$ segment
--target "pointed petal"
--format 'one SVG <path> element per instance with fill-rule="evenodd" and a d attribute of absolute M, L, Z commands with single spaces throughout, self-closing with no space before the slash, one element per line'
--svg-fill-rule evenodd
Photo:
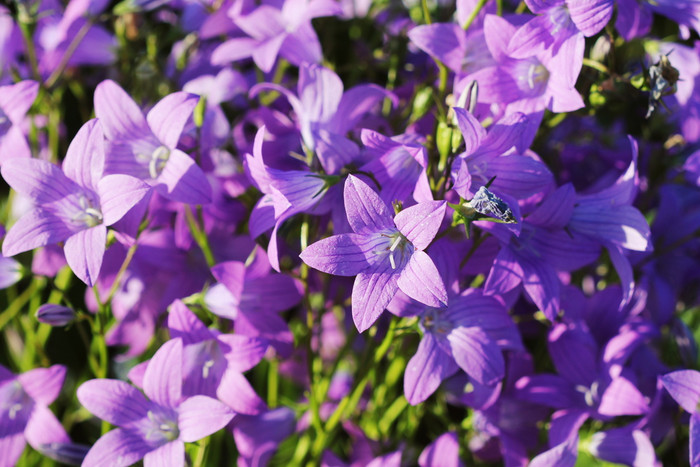
<path fill-rule="evenodd" d="M 332 71 L 326 68 L 313 64 L 306 64 L 302 66 L 300 70 L 298 86 L 298 93 L 304 113 L 303 115 L 298 115 L 299 118 L 310 122 L 325 122 L 331 119 L 337 110 L 343 93 L 343 84 L 340 78 Z"/>
<path fill-rule="evenodd" d="M 654 467 L 657 463 L 654 447 L 646 433 L 640 430 L 635 430 L 625 427 L 596 433 L 591 438 L 589 445 L 589 451 L 595 456 L 605 461 L 615 463 L 627 465 L 633 465 L 636 467 Z"/>
<path fill-rule="evenodd" d="M 625 306 L 631 300 L 635 285 L 632 267 L 629 261 L 619 246 L 612 245 L 608 247 L 609 255 L 612 263 L 620 279 L 620 285 L 622 286 L 623 296 L 620 307 Z"/>
<path fill-rule="evenodd" d="M 543 261 L 535 259 L 521 259 L 521 265 L 524 273 L 522 283 L 528 295 L 549 320 L 554 321 L 559 312 L 560 308 L 559 302 L 561 282 L 556 272 L 553 267 Z"/>
<path fill-rule="evenodd" d="M 458 327 L 452 330 L 447 336 L 451 348 L 453 357 L 459 366 L 470 376 L 482 384 L 491 385 L 503 378 L 505 371 L 505 363 L 500 348 L 481 330 L 477 328 Z"/>
<path fill-rule="evenodd" d="M 432 201 L 419 203 L 403 210 L 396 215 L 394 219 L 394 223 L 399 230 L 413 245 L 418 250 L 425 250 L 438 232 L 445 214 L 446 208 L 446 201 Z"/>
<path fill-rule="evenodd" d="M 447 305 L 448 298 L 446 289 L 440 274 L 432 260 L 426 253 L 420 250 L 414 251 L 405 267 L 400 272 L 397 280 L 397 284 L 400 289 L 410 297 L 429 306 L 436 307 Z"/>
<path fill-rule="evenodd" d="M 217 339 L 221 345 L 221 348 L 228 363 L 228 369 L 241 373 L 249 370 L 256 366 L 262 359 L 267 351 L 268 345 L 267 341 L 257 338 L 236 334 L 224 334 L 218 336 Z"/>
<path fill-rule="evenodd" d="M 104 134 L 101 125 L 97 119 L 92 119 L 82 126 L 70 144 L 67 151 L 62 167 L 66 176 L 74 181 L 81 186 L 89 188 L 96 192 L 97 184 L 101 177 L 104 169 L 105 153 L 105 145 Z"/>
<path fill-rule="evenodd" d="M 358 273 L 353 286 L 352 295 L 352 310 L 353 320 L 359 332 L 363 332 L 373 324 L 384 310 L 391 300 L 398 289 L 397 278 L 388 261 L 383 261 L 378 268 L 370 271 Z"/>
<path fill-rule="evenodd" d="M 562 443 L 538 455 L 530 462 L 529 467 L 574 467 L 578 456 L 577 448 L 578 444 L 578 434 L 574 438 Z"/>
<path fill-rule="evenodd" d="M 454 71 L 461 71 L 466 50 L 466 34 L 459 25 L 447 23 L 436 23 L 429 25 L 423 25 L 415 27 L 409 31 L 408 36 L 411 41 L 419 48 L 430 55 L 438 59 Z"/>
<path fill-rule="evenodd" d="M 227 370 L 224 374 L 221 382 L 217 390 L 217 398 L 234 410 L 235 412 L 250 415 L 256 415 L 266 409 L 266 404 L 260 398 L 245 377 L 241 373 Z"/>
<path fill-rule="evenodd" d="M 199 100 L 199 96 L 184 92 L 175 92 L 161 99 L 148 113 L 146 118 L 150 128 L 163 145 L 171 149 L 176 147 L 181 134 L 186 123 L 190 117 Z"/>
<path fill-rule="evenodd" d="M 145 454 L 144 459 L 144 467 L 185 467 L 185 454 L 184 441 L 177 439 L 167 443 Z"/>
<path fill-rule="evenodd" d="M 621 376 L 613 379 L 606 389 L 602 396 L 598 411 L 602 415 L 614 416 L 627 415 L 640 415 L 649 412 L 649 405 L 646 399 L 632 382 Z"/>
<path fill-rule="evenodd" d="M 27 441 L 35 450 L 40 450 L 41 446 L 53 443 L 69 443 L 70 439 L 60 422 L 47 406 L 40 405 L 36 405 L 33 409 L 30 417 L 24 432 Z"/>
<path fill-rule="evenodd" d="M 116 429 L 107 433 L 97 440 L 88 453 L 83 462 L 84 466 L 105 467 L 125 467 L 137 462 L 154 448 L 144 440 L 141 434 L 135 431 L 130 431 L 122 429 Z"/>
<path fill-rule="evenodd" d="M 187 307 L 181 300 L 177 299 L 172 304 L 169 310 L 167 323 L 171 338 L 181 338 L 184 345 L 192 344 L 213 338 L 215 337 L 210 330 L 200 321 L 194 313 L 190 311 Z"/>
<path fill-rule="evenodd" d="M 36 98 L 39 90 L 39 85 L 36 81 L 25 80 L 12 85 L 0 87 L 0 108 L 10 119 L 14 123 L 19 125 Z"/>
<path fill-rule="evenodd" d="M 98 417 L 116 426 L 126 425 L 146 417 L 151 405 L 139 390 L 124 381 L 107 379 L 97 379 L 85 382 L 77 389 L 77 398 L 86 409 Z"/>
<path fill-rule="evenodd" d="M 142 181 L 134 177 L 127 175 L 115 174 L 106 176 L 97 182 L 97 190 L 100 200 L 101 209 L 103 216 L 103 223 L 108 226 L 112 225 L 123 218 L 125 214 L 131 210 L 135 205 L 145 198 L 151 189 L 149 185 Z"/>
<path fill-rule="evenodd" d="M 362 234 L 377 232 L 381 230 L 391 230 L 394 226 L 392 220 L 393 216 L 392 212 L 388 206 L 384 203 L 376 192 L 360 179 L 350 174 L 346 181 L 344 191 L 344 198 L 345 206 L 349 223 L 355 233 Z"/>
<path fill-rule="evenodd" d="M 463 465 L 459 458 L 459 444 L 456 433 L 452 432 L 447 432 L 439 437 L 421 452 L 418 462 L 420 467 L 431 467 L 435 466 L 452 467 L 459 467 Z"/>
<path fill-rule="evenodd" d="M 66 367 L 62 365 L 54 365 L 48 368 L 40 368 L 34 369 L 19 375 L 17 378 L 20 382 L 25 392 L 37 403 L 48 406 L 55 400 L 59 393 L 63 384 L 66 373 Z"/>
<path fill-rule="evenodd" d="M 624 248 L 643 252 L 649 248 L 651 235 L 648 223 L 639 210 L 632 206 L 617 206 L 611 209 L 602 209 L 597 206 L 586 203 L 579 203 L 579 205 L 575 208 L 569 225 L 571 229 L 598 240 L 605 242 L 611 242 Z"/>
<path fill-rule="evenodd" d="M 404 393 L 406 398 L 411 405 L 416 405 L 425 400 L 437 389 L 443 380 L 457 371 L 458 367 L 452 358 L 440 348 L 432 334 L 425 333 L 416 352 L 407 365 L 404 376 Z"/>
<path fill-rule="evenodd" d="M 227 425 L 234 416 L 234 412 L 227 406 L 215 399 L 205 396 L 198 395 L 187 399 L 178 407 L 178 427 L 180 431 L 180 439 L 186 442 L 194 442 L 199 440 L 216 432 Z"/>
<path fill-rule="evenodd" d="M 387 90 L 376 85 L 371 84 L 369 85 L 361 85 L 353 87 L 343 94 L 333 117 L 329 125 L 329 129 L 336 133 L 344 134 L 353 129 L 360 120 L 362 116 L 369 112 L 379 103 L 386 98 L 390 99 L 395 107 L 398 105 L 398 99 L 394 94 Z"/>
<path fill-rule="evenodd" d="M 374 251 L 382 251 L 387 242 L 386 238 L 379 235 L 341 234 L 323 239 L 309 246 L 300 254 L 300 258 L 308 265 L 325 273 L 343 276 L 354 276 L 368 269 L 381 258 Z"/>
<path fill-rule="evenodd" d="M 100 120 L 105 135 L 109 140 L 120 141 L 131 141 L 141 139 L 152 138 L 152 134 L 140 109 L 130 96 L 115 82 L 110 80 L 105 80 L 96 87 L 94 97 L 95 115 Z"/>
<path fill-rule="evenodd" d="M 38 205 L 42 205 L 61 200 L 68 196 L 81 190 L 77 185 L 64 174 L 58 166 L 43 160 L 35 159 L 13 158 L 4 162 L 0 170 L 5 181 L 16 191 L 34 200 Z"/>
<path fill-rule="evenodd" d="M 693 370 L 681 370 L 669 373 L 661 377 L 663 385 L 676 402 L 686 411 L 692 414 L 698 412 L 698 406 L 700 403 L 700 372 Z"/>
<path fill-rule="evenodd" d="M 172 200 L 188 204 L 207 204 L 211 202 L 212 196 L 211 186 L 203 171 L 195 162 L 192 158 L 180 150 L 173 148 L 163 170 L 157 178 L 158 185 L 156 187 L 163 195 Z"/>
<path fill-rule="evenodd" d="M 144 375 L 143 388 L 145 393 L 149 398 L 162 406 L 172 408 L 176 407 L 181 397 L 183 360 L 182 355 L 183 346 L 181 339 L 171 339 L 162 345 L 152 358 L 149 363 Z"/>
<path fill-rule="evenodd" d="M 251 57 L 253 51 L 258 42 L 257 40 L 247 37 L 229 39 L 217 46 L 212 53 L 211 58 L 211 63 L 218 66 L 223 65 L 246 58 Z"/>
<path fill-rule="evenodd" d="M 589 418 L 589 414 L 587 410 L 573 409 L 566 409 L 555 412 L 552 416 L 549 432 L 549 446 L 553 447 L 560 444 L 577 438 L 579 430 L 585 421 Z"/>
<path fill-rule="evenodd" d="M 64 253 L 68 264 L 79 279 L 86 283 L 90 287 L 96 283 L 101 267 L 104 255 L 106 244 L 107 230 L 104 225 L 97 225 L 97 226 L 82 230 L 70 236 L 66 241 L 64 247 Z"/>
<path fill-rule="evenodd" d="M 464 109 L 455 107 L 454 110 L 456 117 L 458 126 L 463 136 L 465 147 L 465 153 L 468 155 L 475 153 L 486 136 L 486 131 L 478 120 L 470 113 Z"/>
<path fill-rule="evenodd" d="M 285 33 L 277 35 L 258 43 L 256 47 L 253 50 L 252 57 L 256 65 L 263 71 L 267 73 L 271 71 L 274 64 L 279 53 L 283 43 L 287 37 Z"/>
<path fill-rule="evenodd" d="M 613 13 L 613 0 L 567 0 L 567 4 L 571 18 L 579 30 L 583 32 L 585 36 L 589 37 L 597 33 L 604 28 L 611 18 Z"/>

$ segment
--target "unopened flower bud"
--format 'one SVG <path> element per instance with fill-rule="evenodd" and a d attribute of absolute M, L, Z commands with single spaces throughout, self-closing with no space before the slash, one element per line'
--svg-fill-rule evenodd
<path fill-rule="evenodd" d="M 62 305 L 54 304 L 44 304 L 37 309 L 36 317 L 39 322 L 53 326 L 65 326 L 74 320 L 76 316 L 75 311 Z"/>

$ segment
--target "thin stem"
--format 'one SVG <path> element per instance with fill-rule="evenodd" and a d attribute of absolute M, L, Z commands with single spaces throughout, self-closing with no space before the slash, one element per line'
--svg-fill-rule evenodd
<path fill-rule="evenodd" d="M 17 315 L 32 298 L 40 288 L 43 288 L 44 283 L 44 279 L 37 276 L 35 276 L 30 284 L 25 291 L 16 298 L 7 308 L 7 309 L 0 314 L 0 331 Z"/>
<path fill-rule="evenodd" d="M 474 21 L 488 0 L 480 0 L 480 1 L 474 9 L 469 17 L 464 24 L 463 27 L 464 30 L 468 30 L 471 25 Z"/>
<path fill-rule="evenodd" d="M 79 45 L 80 43 L 94 23 L 94 19 L 90 17 L 75 35 L 61 58 L 61 60 L 56 68 L 45 82 L 46 88 L 51 88 L 63 73 L 70 59 Z"/>
<path fill-rule="evenodd" d="M 215 261 L 206 233 L 200 228 L 198 223 L 194 216 L 192 211 L 189 205 L 185 205 L 185 214 L 188 225 L 194 238 L 204 255 L 206 261 L 209 267 L 213 267 L 215 265 Z"/>
<path fill-rule="evenodd" d="M 114 295 L 115 295 L 121 284 L 121 280 L 132 260 L 138 247 L 138 243 L 134 243 L 129 249 L 125 258 L 116 276 L 110 289 L 105 303 L 110 303 Z"/>

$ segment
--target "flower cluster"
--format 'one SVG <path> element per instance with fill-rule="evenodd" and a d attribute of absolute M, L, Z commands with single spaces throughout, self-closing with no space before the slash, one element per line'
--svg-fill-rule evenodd
<path fill-rule="evenodd" d="M 0 174 L 7 185 L 0 215 L 0 310 L 0 466 L 57 462 L 90 466 L 278 465 L 569 466 L 608 462 L 634 466 L 700 464 L 700 294 L 700 0 L 467 0 L 386 2 L 382 0 L 29 0 L 0 6 Z"/>

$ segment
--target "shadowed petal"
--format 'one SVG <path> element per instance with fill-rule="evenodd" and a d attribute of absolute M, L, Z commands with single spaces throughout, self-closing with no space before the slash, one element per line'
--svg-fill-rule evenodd
<path fill-rule="evenodd" d="M 152 448 L 142 437 L 140 433 L 121 429 L 117 429 L 109 432 L 102 436 L 92 447 L 83 461 L 83 465 L 98 467 L 125 467 L 135 463 L 144 457 Z"/>
<path fill-rule="evenodd" d="M 589 446 L 589 451 L 595 456 L 606 461 L 616 463 L 638 467 L 652 467 L 656 465 L 656 457 L 654 447 L 646 433 L 639 430 L 633 430 L 626 427 L 595 433 L 591 438 Z"/>
<path fill-rule="evenodd" d="M 199 96 L 184 92 L 175 92 L 161 99 L 148 113 L 146 118 L 150 128 L 163 145 L 169 148 L 175 148 L 185 125 L 192 113 L 199 100 Z"/>
<path fill-rule="evenodd" d="M 447 336 L 452 351 L 452 355 L 459 366 L 470 376 L 480 383 L 488 385 L 493 384 L 504 377 L 505 363 L 500 349 L 481 329 L 460 327 L 452 330 Z"/>
<path fill-rule="evenodd" d="M 188 204 L 207 204 L 211 202 L 212 194 L 210 184 L 204 173 L 191 157 L 180 150 L 174 148 L 170 153 L 168 160 L 157 179 L 158 185 L 156 185 L 157 190 L 166 197 L 172 200 Z"/>
<path fill-rule="evenodd" d="M 436 440 L 423 450 L 418 461 L 420 467 L 431 467 L 435 466 L 452 467 L 459 467 L 463 465 L 459 458 L 459 444 L 456 433 L 452 432 L 448 432 L 440 436 Z"/>
<path fill-rule="evenodd" d="M 425 333 L 416 352 L 409 362 L 404 373 L 404 394 L 410 404 L 415 405 L 427 399 L 439 386 L 443 380 L 457 371 L 458 367 L 453 358 L 443 351 L 432 334 Z"/>
<path fill-rule="evenodd" d="M 85 382 L 77 389 L 77 397 L 81 404 L 89 411 L 98 417 L 114 425 L 123 426 L 146 417 L 150 404 L 140 391 L 133 386 L 123 381 L 106 379 L 98 379 Z"/>
<path fill-rule="evenodd" d="M 97 226 L 82 230 L 74 234 L 67 239 L 64 246 L 64 252 L 67 262 L 77 277 L 91 287 L 97 280 L 101 267 L 105 250 L 107 230 L 105 225 L 97 225 Z"/>
<path fill-rule="evenodd" d="M 177 299 L 172 304 L 169 311 L 167 323 L 171 338 L 181 338 L 184 345 L 191 344 L 214 338 L 214 334 L 197 318 L 181 300 Z"/>
<path fill-rule="evenodd" d="M 373 84 L 363 85 L 353 87 L 343 94 L 341 98 L 334 116 L 329 124 L 329 129 L 338 134 L 345 134 L 354 127 L 363 115 L 372 110 L 372 108 L 384 99 L 389 98 L 392 102 L 395 108 L 398 104 L 398 99 L 392 92 Z"/>
<path fill-rule="evenodd" d="M 463 136 L 465 147 L 465 153 L 468 155 L 472 154 L 478 150 L 481 143 L 486 136 L 486 132 L 481 124 L 471 113 L 464 109 L 456 107 L 452 110 L 454 110 L 459 128 Z"/>
<path fill-rule="evenodd" d="M 198 395 L 187 399 L 178 407 L 178 427 L 180 431 L 180 438 L 186 442 L 194 442 L 212 434 L 224 427 L 230 422 L 235 413 L 227 406 L 215 399 L 205 396 Z"/>
<path fill-rule="evenodd" d="M 181 339 L 173 339 L 163 344 L 150 361 L 144 375 L 143 384 L 143 388 L 145 393 L 150 399 L 163 406 L 172 408 L 176 407 L 181 397 L 183 360 L 182 355 L 182 349 L 183 347 Z"/>
<path fill-rule="evenodd" d="M 228 368 L 233 371 L 244 372 L 249 370 L 258 364 L 264 356 L 268 346 L 267 341 L 262 339 L 254 338 L 237 334 L 224 334 L 217 337 L 217 340 L 222 344 L 221 348 L 228 363 Z"/>

